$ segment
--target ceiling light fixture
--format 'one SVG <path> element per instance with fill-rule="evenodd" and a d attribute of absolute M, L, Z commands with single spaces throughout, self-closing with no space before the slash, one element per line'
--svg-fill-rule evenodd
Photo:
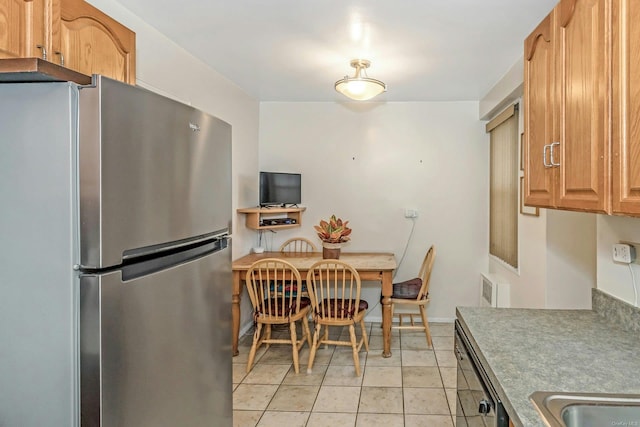
<path fill-rule="evenodd" d="M 354 100 L 362 101 L 371 99 L 386 90 L 385 82 L 367 77 L 366 70 L 370 65 L 370 61 L 363 59 L 354 59 L 349 64 L 356 69 L 354 77 L 345 76 L 343 79 L 337 81 L 334 86 L 335 90 Z"/>

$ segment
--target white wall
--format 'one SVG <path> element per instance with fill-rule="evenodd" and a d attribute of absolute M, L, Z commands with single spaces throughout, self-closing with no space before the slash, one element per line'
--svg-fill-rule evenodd
<path fill-rule="evenodd" d="M 501 275 L 510 286 L 511 306 L 521 308 L 545 308 L 546 258 L 546 210 L 540 209 L 540 217 L 518 215 L 519 267 L 517 271 L 490 257 L 489 262 L 489 271 Z"/>
<path fill-rule="evenodd" d="M 596 219 L 594 214 L 554 210 L 540 209 L 540 217 L 519 215 L 519 268 L 515 270 L 502 264 L 494 259 L 490 258 L 490 271 L 501 275 L 511 286 L 511 307 L 532 308 L 580 309 L 591 309 L 591 289 L 596 286 Z"/>
<path fill-rule="evenodd" d="M 349 221 L 353 230 L 352 241 L 344 251 L 394 251 L 399 262 L 413 223 L 404 217 L 404 208 L 418 209 L 419 213 L 405 259 L 397 272 L 396 281 L 415 277 L 428 247 L 435 243 L 437 251 L 431 285 L 432 301 L 428 309 L 430 319 L 454 319 L 456 305 L 478 305 L 478 272 L 486 270 L 488 240 L 488 140 L 477 114 L 478 102 L 451 103 L 262 103 L 260 113 L 260 170 L 302 173 L 302 204 L 308 208 L 303 215 L 302 227 L 266 235 L 271 248 L 276 249 L 286 238 L 301 235 L 320 243 L 311 226 L 334 213 Z M 379 300 L 379 285 L 369 284 L 364 294 L 371 306 Z M 369 313 L 369 320 L 380 319 L 380 312 L 378 306 Z"/>
<path fill-rule="evenodd" d="M 612 255 L 612 244 L 624 241 L 637 243 L 636 250 L 640 252 L 640 219 L 636 218 L 611 216 L 597 215 L 597 281 L 599 289 L 628 303 L 636 306 L 631 273 L 629 265 L 613 262 Z M 636 263 L 630 264 L 634 274 L 638 291 L 640 292 L 640 266 Z"/>
<path fill-rule="evenodd" d="M 596 284 L 596 214 L 573 212 L 558 210 L 547 210 L 547 231 L 546 235 L 547 247 L 547 272 L 545 308 L 572 309 L 591 308 L 591 291 Z"/>
<path fill-rule="evenodd" d="M 483 120 L 490 120 L 511 104 L 518 100 L 522 95 L 523 89 L 524 61 L 522 57 L 512 65 L 512 66 L 488 93 L 480 100 L 479 107 L 479 117 Z"/>
<path fill-rule="evenodd" d="M 244 218 L 234 213 L 238 206 L 246 206 L 257 198 L 259 103 L 241 90 L 232 82 L 187 52 L 114 0 L 88 0 L 93 5 L 136 32 L 136 76 L 138 85 L 194 106 L 230 123 L 232 127 L 233 151 L 232 179 L 233 197 L 233 254 L 234 258 L 248 252 L 251 245 L 251 235 L 244 226 Z"/>

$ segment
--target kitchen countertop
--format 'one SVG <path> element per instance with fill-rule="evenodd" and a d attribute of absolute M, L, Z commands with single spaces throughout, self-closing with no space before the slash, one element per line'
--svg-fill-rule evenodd
<path fill-rule="evenodd" d="M 457 307 L 457 317 L 470 340 L 499 395 L 507 412 L 516 426 L 545 426 L 537 411 L 528 398 L 533 391 L 619 393 L 640 394 L 640 333 L 625 330 L 601 317 L 596 311 L 588 310 L 508 309 L 503 308 Z"/>

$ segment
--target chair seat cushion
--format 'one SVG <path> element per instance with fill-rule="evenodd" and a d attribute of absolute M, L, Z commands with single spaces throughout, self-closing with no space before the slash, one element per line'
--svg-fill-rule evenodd
<path fill-rule="evenodd" d="M 323 317 L 334 317 L 334 313 L 337 313 L 337 318 L 347 318 L 351 317 L 355 314 L 368 309 L 368 303 L 364 300 L 360 300 L 356 311 L 348 313 L 348 308 L 355 306 L 355 300 L 344 300 L 324 299 L 319 306 L 319 312 L 322 313 Z"/>
<path fill-rule="evenodd" d="M 403 282 L 393 284 L 393 292 L 391 298 L 400 299 L 416 299 L 419 293 L 422 286 L 422 279 L 418 278 L 414 278 Z"/>
<path fill-rule="evenodd" d="M 288 298 L 285 300 L 284 311 L 282 309 L 282 299 L 267 299 L 263 301 L 264 306 L 263 313 L 258 314 L 264 315 L 270 312 L 272 316 L 276 314 L 276 311 L 279 317 L 285 317 L 292 313 L 292 314 L 297 312 L 295 309 L 295 298 L 290 306 Z M 300 305 L 299 309 L 302 310 L 311 305 L 311 300 L 307 297 L 300 297 Z"/>

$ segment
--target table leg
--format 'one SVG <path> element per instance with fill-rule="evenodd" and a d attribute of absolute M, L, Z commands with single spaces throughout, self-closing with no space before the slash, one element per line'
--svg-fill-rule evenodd
<path fill-rule="evenodd" d="M 382 318 L 383 340 L 383 350 L 382 357 L 386 358 L 391 357 L 391 323 L 392 325 L 391 310 L 390 297 L 392 294 L 392 272 L 383 272 L 382 277 Z"/>
<path fill-rule="evenodd" d="M 239 353 L 238 349 L 238 345 L 240 322 L 240 304 L 241 298 L 240 294 L 241 290 L 240 281 L 240 271 L 233 271 L 233 279 L 232 302 L 232 352 L 233 356 L 237 356 Z"/>

